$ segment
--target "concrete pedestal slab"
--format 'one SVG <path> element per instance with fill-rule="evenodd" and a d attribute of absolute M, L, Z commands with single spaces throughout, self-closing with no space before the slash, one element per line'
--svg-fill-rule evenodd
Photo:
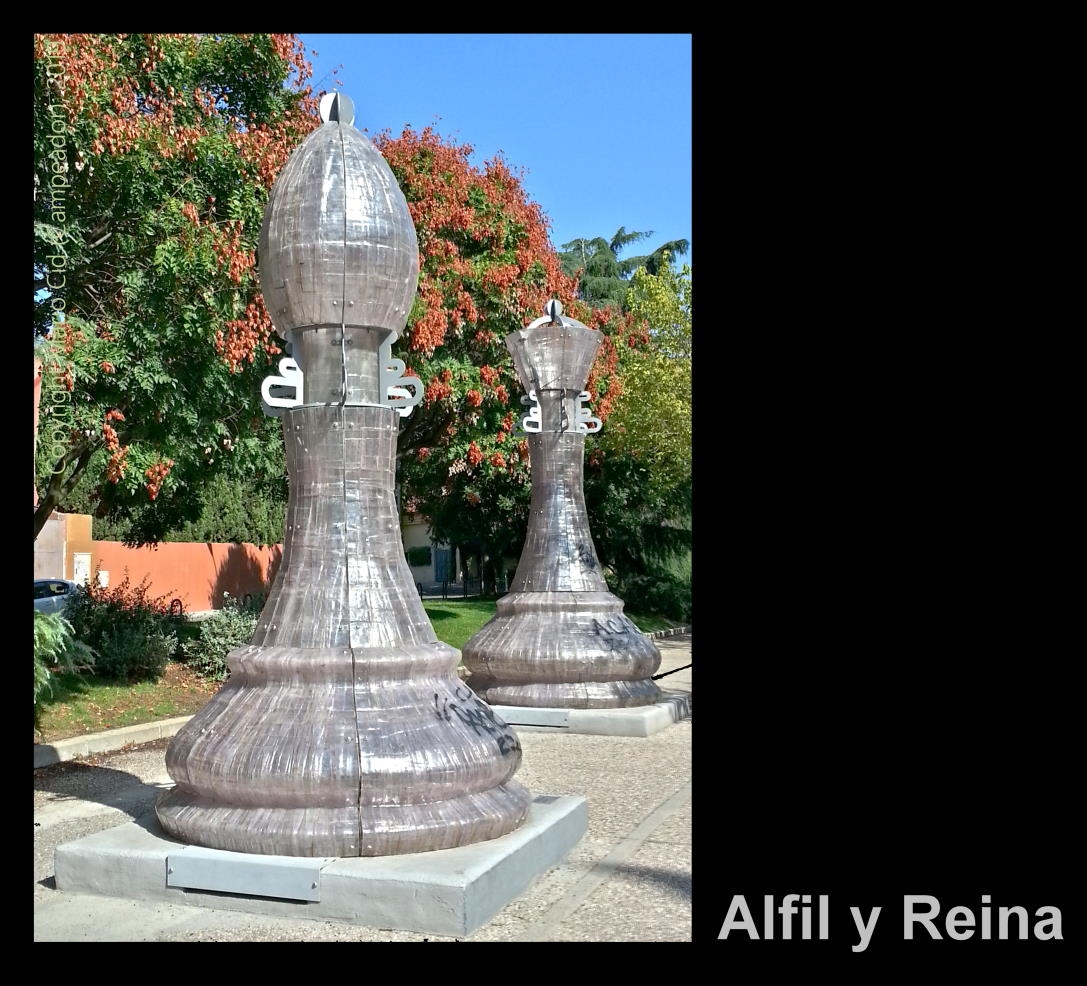
<path fill-rule="evenodd" d="M 588 811 L 585 797 L 535 795 L 526 820 L 517 830 L 497 839 L 458 848 L 395 856 L 321 859 L 248 854 L 186 845 L 164 835 L 152 811 L 139 819 L 57 847 L 53 856 L 58 890 L 112 897 L 165 900 L 183 904 L 294 918 L 344 921 L 369 927 L 453 936 L 468 935 L 519 895 L 544 872 L 559 863 L 588 830 Z"/>
<path fill-rule="evenodd" d="M 691 715 L 691 694 L 678 692 L 665 692 L 662 701 L 650 705 L 631 708 L 605 709 L 576 709 L 490 705 L 496 716 L 517 730 L 526 729 L 552 730 L 588 734 L 634 736 L 645 737 L 661 730 Z"/>

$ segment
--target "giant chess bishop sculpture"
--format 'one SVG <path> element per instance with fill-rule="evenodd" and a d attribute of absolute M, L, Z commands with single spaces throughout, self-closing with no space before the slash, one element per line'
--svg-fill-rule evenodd
<path fill-rule="evenodd" d="M 229 679 L 170 742 L 165 761 L 174 786 L 159 798 L 155 811 L 165 833 L 188 844 L 247 853 L 316 857 L 381 856 L 452 848 L 501 837 L 526 821 L 531 795 L 513 778 L 522 760 L 517 735 L 456 675 L 460 652 L 436 638 L 406 563 L 394 493 L 398 422 L 423 395 L 419 380 L 407 376 L 390 348 L 405 326 L 418 281 L 418 244 L 408 206 L 385 159 L 353 123 L 351 102 L 337 93 L 321 99 L 322 124 L 297 147 L 276 182 L 264 213 L 259 256 L 262 291 L 275 328 L 291 349 L 261 390 L 263 407 L 282 421 L 290 485 L 282 561 L 250 644 L 228 654 Z"/>
<path fill-rule="evenodd" d="M 510 592 L 498 599 L 496 614 L 461 649 L 472 689 L 491 705 L 592 709 L 625 708 L 655 704 L 663 695 L 651 677 L 661 664 L 661 653 L 623 612 L 624 603 L 608 590 L 591 535 L 583 491 L 584 436 L 599 430 L 602 422 L 586 407 L 591 395 L 583 389 L 601 341 L 600 333 L 563 314 L 559 301 L 551 300 L 546 315 L 505 337 L 530 409 L 521 422 L 528 435 L 531 475 L 531 503 L 526 539 Z"/>

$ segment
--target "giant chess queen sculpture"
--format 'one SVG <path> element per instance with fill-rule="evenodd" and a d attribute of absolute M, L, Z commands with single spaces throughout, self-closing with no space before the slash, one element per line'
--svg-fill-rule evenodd
<path fill-rule="evenodd" d="M 511 591 L 498 599 L 496 615 L 462 647 L 471 688 L 492 705 L 590 709 L 638 707 L 661 701 L 662 693 L 652 678 L 662 659 L 655 645 L 623 613 L 623 602 L 608 590 L 590 533 L 583 488 L 584 437 L 602 427 L 586 405 L 591 396 L 583 389 L 601 340 L 598 332 L 563 314 L 559 301 L 551 300 L 546 315 L 505 338 L 530 409 L 521 422 L 528 435 L 532 487 L 529 526 Z"/>
<path fill-rule="evenodd" d="M 189 844 L 248 853 L 317 857 L 380 856 L 451 848 L 497 838 L 517 828 L 527 818 L 530 795 L 513 777 L 522 760 L 517 736 L 456 675 L 460 652 L 436 638 L 406 563 L 394 495 L 397 425 L 422 395 L 418 379 L 402 377 L 405 364 L 391 357 L 391 345 L 403 330 L 418 282 L 416 229 L 392 171 L 368 138 L 352 126 L 351 102 L 339 94 L 322 97 L 322 124 L 296 148 L 273 188 L 264 216 L 259 253 L 263 294 L 276 329 L 290 344 L 290 355 L 261 389 L 266 412 L 281 416 L 290 484 L 282 562 L 250 645 L 231 650 L 226 684 L 169 743 L 165 765 L 175 785 L 156 804 L 157 819 L 167 834 Z"/>

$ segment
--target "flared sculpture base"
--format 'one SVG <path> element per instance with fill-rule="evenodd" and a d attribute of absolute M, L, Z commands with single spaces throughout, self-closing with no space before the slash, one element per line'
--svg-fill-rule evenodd
<path fill-rule="evenodd" d="M 623 602 L 609 592 L 513 592 L 498 599 L 496 616 L 466 643 L 462 651 L 463 662 L 470 672 L 467 685 L 488 704 L 546 708 L 594 709 L 627 708 L 654 704 L 662 700 L 662 692 L 651 677 L 660 666 L 661 656 L 655 645 L 622 613 Z"/>
<path fill-rule="evenodd" d="M 250 644 L 227 655 L 232 674 L 224 686 L 171 741 L 165 760 L 176 787 L 160 796 L 155 812 L 166 834 L 187 843 L 238 852 L 311 857 L 385 856 L 457 847 L 500 837 L 516 829 L 527 817 L 531 795 L 511 777 L 522 756 L 516 734 L 455 675 L 458 651 L 439 641 L 427 644 L 370 649 L 270 647 Z"/>
<path fill-rule="evenodd" d="M 341 858 L 397 855 L 460 847 L 498 838 L 516 829 L 526 818 L 526 805 L 532 798 L 518 782 L 512 780 L 498 788 L 445 801 L 419 805 L 396 805 L 361 809 L 343 808 L 226 807 L 176 787 L 161 797 L 156 815 L 165 832 L 182 841 L 215 849 L 270 855 Z"/>

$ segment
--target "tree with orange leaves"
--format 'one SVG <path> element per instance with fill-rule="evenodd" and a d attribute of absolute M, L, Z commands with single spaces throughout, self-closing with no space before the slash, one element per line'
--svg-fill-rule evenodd
<path fill-rule="evenodd" d="M 293 35 L 44 35 L 36 38 L 36 325 L 51 336 L 46 355 L 53 400 L 43 400 L 39 475 L 44 492 L 34 521 L 38 531 L 51 510 L 72 500 L 84 475 L 97 477 L 91 497 L 96 515 L 129 522 L 125 540 L 148 544 L 196 519 L 214 476 L 284 476 L 280 425 L 259 412 L 260 379 L 272 372 L 279 347 L 259 293 L 255 251 L 266 195 L 285 160 L 317 121 L 304 52 Z M 588 383 L 595 415 L 605 420 L 619 395 L 618 352 L 641 333 L 632 318 L 612 309 L 595 310 L 576 300 L 577 283 L 562 272 L 540 207 L 527 199 L 519 178 L 499 157 L 475 168 L 470 147 L 445 142 L 430 128 L 372 138 L 394 171 L 409 203 L 420 244 L 418 293 L 396 353 L 424 383 L 425 399 L 402 424 L 398 452 L 404 500 L 437 522 L 452 518 L 437 537 L 485 544 L 495 533 L 518 530 L 509 506 L 525 495 L 528 449 L 514 431 L 522 394 L 503 338 L 540 315 L 548 298 L 559 298 L 570 315 L 603 332 L 604 340 Z"/>
<path fill-rule="evenodd" d="M 201 487 L 210 476 L 282 474 L 277 421 L 263 417 L 255 398 L 279 351 L 260 293 L 255 252 L 267 193 L 291 151 L 319 122 L 304 48 L 295 35 L 41 34 L 35 36 L 34 145 L 35 333 L 44 373 L 36 468 L 35 536 L 78 487 L 94 486 L 89 495 L 95 515 L 130 518 L 135 543 L 148 543 L 201 510 Z"/>
<path fill-rule="evenodd" d="M 558 298 L 569 315 L 602 332 L 601 347 L 587 383 L 595 414 L 605 421 L 623 388 L 617 369 L 620 348 L 644 334 L 636 319 L 613 308 L 594 309 L 576 299 L 577 282 L 564 273 L 549 238 L 549 221 L 538 204 L 527 198 L 520 178 L 499 155 L 478 168 L 471 163 L 472 146 L 444 140 L 430 127 L 417 131 L 407 127 L 397 138 L 384 131 L 374 138 L 405 195 L 416 227 L 420 252 L 419 290 L 404 333 L 397 345 L 399 355 L 424 384 L 425 398 L 402 424 L 398 447 L 402 500 L 408 512 L 426 517 L 436 538 L 497 564 L 502 558 L 519 552 L 527 514 L 529 469 L 527 442 L 518 432 L 523 392 L 504 339 L 542 315 L 548 299 Z"/>

